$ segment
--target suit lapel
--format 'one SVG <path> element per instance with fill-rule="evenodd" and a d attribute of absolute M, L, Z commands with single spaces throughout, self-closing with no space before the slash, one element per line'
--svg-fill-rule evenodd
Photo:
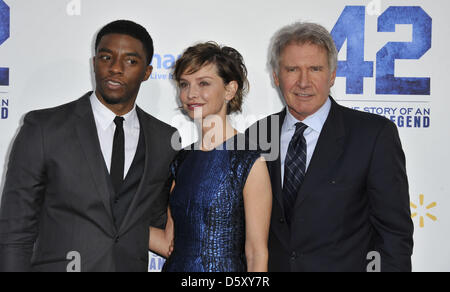
<path fill-rule="evenodd" d="M 344 149 L 345 128 L 341 108 L 332 98 L 332 104 L 330 112 L 321 133 L 311 161 L 304 180 L 302 187 L 300 188 L 296 203 L 295 208 L 299 207 L 311 193 L 314 193 L 315 185 L 323 175 L 327 169 L 334 166 L 334 165 L 342 154 Z"/>
<path fill-rule="evenodd" d="M 282 188 L 281 165 L 280 153 L 281 149 L 280 146 L 281 142 L 280 139 L 281 135 L 281 131 L 284 120 L 286 116 L 286 109 L 281 112 L 275 115 L 279 117 L 278 121 L 279 125 L 278 126 L 279 128 L 278 137 L 272 137 L 271 128 L 272 122 L 277 120 L 269 121 L 267 128 L 268 127 L 267 131 L 269 132 L 269 140 L 275 139 L 278 144 L 278 154 L 276 160 L 268 161 L 267 163 L 271 179 L 272 188 L 274 197 L 278 202 L 284 215 L 284 207 L 282 195 Z"/>
<path fill-rule="evenodd" d="M 93 179 L 97 188 L 97 192 L 105 207 L 109 216 L 112 218 L 111 202 L 112 190 L 109 185 L 106 167 L 100 145 L 92 109 L 89 98 L 92 93 L 89 93 L 81 98 L 77 105 L 75 112 L 79 117 L 79 121 L 76 127 L 76 130 L 81 146 L 86 158 L 86 162 L 89 167 Z"/>

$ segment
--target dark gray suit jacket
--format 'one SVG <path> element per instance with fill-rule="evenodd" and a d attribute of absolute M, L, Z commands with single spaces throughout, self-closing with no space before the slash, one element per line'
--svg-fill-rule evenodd
<path fill-rule="evenodd" d="M 169 189 L 169 166 L 176 153 L 171 146 L 172 135 L 177 134 L 175 129 L 154 118 L 137 107 L 137 112 L 145 139 L 146 153 L 144 174 L 137 192 L 134 196 L 127 214 L 119 227 L 114 224 L 110 202 L 113 192 L 101 150 L 88 93 L 78 100 L 56 108 L 31 112 L 25 116 L 23 125 L 14 143 L 10 157 L 0 212 L 0 271 L 65 271 L 72 258 L 66 259 L 69 253 L 74 251 L 80 254 L 81 271 L 147 271 L 148 254 L 149 226 L 165 226 Z"/>
<path fill-rule="evenodd" d="M 411 258 L 413 247 L 413 224 L 411 219 L 409 194 L 404 155 L 396 126 L 390 121 L 382 117 L 353 110 L 340 106 L 333 99 L 331 110 L 320 136 L 303 184 L 299 190 L 291 225 L 286 224 L 284 212 L 280 156 L 268 163 L 274 199 L 269 240 L 269 271 L 275 272 L 286 271 L 296 272 L 331 271 L 365 271 L 370 262 L 367 258 L 369 252 L 376 251 L 381 255 L 381 271 L 411 271 Z M 262 133 L 273 126 L 281 131 L 286 114 L 286 110 L 255 123 L 247 132 Z M 279 147 L 280 137 L 272 137 L 269 130 L 268 139 Z"/>

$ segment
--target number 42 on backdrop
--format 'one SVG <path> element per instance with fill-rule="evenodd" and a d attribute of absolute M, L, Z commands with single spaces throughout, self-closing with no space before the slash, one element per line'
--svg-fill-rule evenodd
<path fill-rule="evenodd" d="M 409 7 L 391 6 L 378 19 L 378 32 L 395 32 L 395 24 L 411 24 L 413 31 L 413 42 L 391 42 L 387 44 L 377 53 L 376 68 L 376 94 L 397 95 L 430 95 L 431 78 L 415 78 L 395 77 L 395 60 L 406 59 L 418 60 L 431 49 L 432 35 L 432 19 L 421 7 L 413 6 Z M 338 66 L 337 77 L 346 77 L 346 94 L 363 94 L 364 88 L 364 78 L 372 78 L 374 74 L 374 62 L 364 60 L 365 44 L 365 28 L 366 6 L 347 6 L 341 15 L 331 33 L 339 52 L 347 39 L 347 61 L 339 61 Z"/>
<path fill-rule="evenodd" d="M 408 43 L 396 42 L 391 42 L 387 44 L 377 53 L 376 94 L 409 95 L 430 95 L 431 78 L 410 78 L 394 77 L 396 59 L 419 59 L 431 48 L 432 34 L 432 18 L 420 7 L 413 7 L 390 7 L 378 18 L 378 32 L 395 32 L 395 24 L 411 24 L 413 28 L 413 41 Z M 373 78 L 374 62 L 364 60 L 365 44 L 365 24 L 366 6 L 347 6 L 331 32 L 339 52 L 347 39 L 347 61 L 339 61 L 337 76 L 347 78 L 346 94 L 363 94 L 364 84 L 364 78 Z M 4 1 L 0 0 L 0 46 L 10 37 L 10 9 Z M 0 86 L 9 86 L 9 68 L 0 68 Z"/>

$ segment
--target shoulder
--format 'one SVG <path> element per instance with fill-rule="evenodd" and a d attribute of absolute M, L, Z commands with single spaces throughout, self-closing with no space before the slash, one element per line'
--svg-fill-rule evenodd
<path fill-rule="evenodd" d="M 31 111 L 25 115 L 26 118 L 40 121 L 44 121 L 49 119 L 55 116 L 62 115 L 72 112 L 75 107 L 78 100 L 76 100 L 56 107 L 37 110 Z"/>
<path fill-rule="evenodd" d="M 244 164 L 250 166 L 254 164 L 257 159 L 262 157 L 262 152 L 259 150 L 237 150 L 233 151 L 229 151 L 230 155 L 230 157 L 240 164 Z"/>
<path fill-rule="evenodd" d="M 177 131 L 177 129 L 162 121 L 153 116 L 141 109 L 141 108 L 137 107 L 137 111 L 140 118 L 141 118 L 141 123 L 142 121 L 145 125 L 149 125 L 154 129 L 162 133 L 164 133 L 168 135 L 171 135 Z"/>
<path fill-rule="evenodd" d="M 147 134 L 149 136 L 154 138 L 158 143 L 161 149 L 167 148 L 167 145 L 177 153 L 182 147 L 182 143 L 180 134 L 177 129 L 162 121 L 147 113 L 138 107 L 137 108 L 138 116 L 141 126 Z"/>
<path fill-rule="evenodd" d="M 284 108 L 281 112 L 270 115 L 258 121 L 252 125 L 245 131 L 245 135 L 249 141 L 259 146 L 263 143 L 270 142 L 274 139 L 277 141 L 281 127 L 286 115 L 286 111 Z"/>
<path fill-rule="evenodd" d="M 336 111 L 340 112 L 346 128 L 354 132 L 364 132 L 369 134 L 373 134 L 378 133 L 386 128 L 391 129 L 397 129 L 395 123 L 385 117 L 378 115 L 361 111 L 348 108 L 344 106 L 338 105 L 336 102 L 335 107 Z"/>
<path fill-rule="evenodd" d="M 257 144 L 250 140 L 246 135 L 242 134 L 237 134 L 234 138 L 229 140 L 226 144 L 226 148 L 230 156 L 232 163 L 236 168 L 238 165 L 242 165 L 246 168 L 251 168 L 258 158 L 262 157 L 262 151 L 258 149 Z"/>
<path fill-rule="evenodd" d="M 28 113 L 24 116 L 24 123 L 38 124 L 45 127 L 53 125 L 56 126 L 60 126 L 66 123 L 75 112 L 78 105 L 84 102 L 89 102 L 88 97 L 89 93 L 84 96 L 74 101 L 55 107 L 37 110 L 32 111 Z"/>
<path fill-rule="evenodd" d="M 383 124 L 391 122 L 390 120 L 382 116 L 371 113 L 366 112 L 349 108 L 338 104 L 336 104 L 337 108 L 342 112 L 344 117 L 349 120 L 359 121 L 364 123 L 375 124 Z"/>
<path fill-rule="evenodd" d="M 249 127 L 246 132 L 246 134 L 249 130 L 254 129 L 259 127 L 268 125 L 268 126 L 272 125 L 276 125 L 278 126 L 283 122 L 286 115 L 286 109 L 283 109 L 281 112 L 275 113 L 268 116 L 259 120 Z"/>

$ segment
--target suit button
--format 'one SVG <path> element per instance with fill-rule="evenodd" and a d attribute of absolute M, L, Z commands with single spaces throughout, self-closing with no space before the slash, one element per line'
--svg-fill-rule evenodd
<path fill-rule="evenodd" d="M 282 225 L 283 224 L 285 223 L 285 219 L 284 218 L 280 218 L 279 221 Z"/>
<path fill-rule="evenodd" d="M 114 240 L 116 244 L 117 243 L 119 242 L 119 236 L 116 236 Z"/>
<path fill-rule="evenodd" d="M 294 261 L 298 258 L 298 256 L 296 252 L 293 252 L 291 256 L 291 260 Z"/>

